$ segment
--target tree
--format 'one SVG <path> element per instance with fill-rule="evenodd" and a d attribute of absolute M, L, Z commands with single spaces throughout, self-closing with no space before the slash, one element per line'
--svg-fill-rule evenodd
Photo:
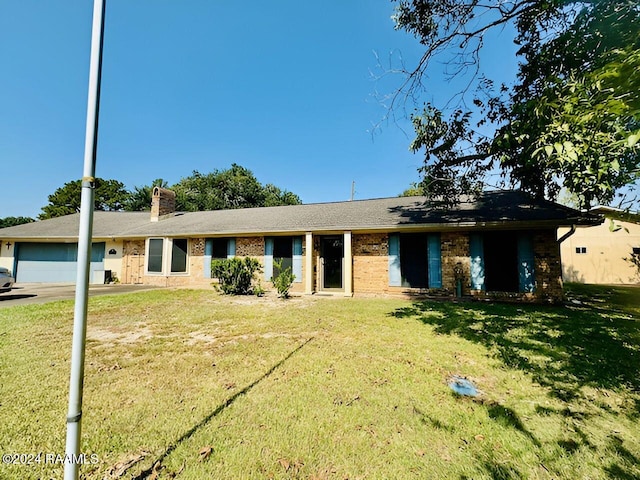
<path fill-rule="evenodd" d="M 0 218 L 0 228 L 4 228 L 23 224 L 30 223 L 36 221 L 32 218 L 28 217 L 6 217 L 4 218 Z"/>
<path fill-rule="evenodd" d="M 42 208 L 42 213 L 38 217 L 42 220 L 67 215 L 80 212 L 81 202 L 81 180 L 75 180 L 64 184 L 48 197 L 49 204 Z M 96 177 L 95 181 L 94 200 L 94 209 L 102 211 L 122 211 L 130 193 L 125 189 L 124 184 L 116 180 L 104 180 Z"/>
<path fill-rule="evenodd" d="M 264 202 L 263 206 L 270 206 L 291 205 L 302 204 L 301 199 L 295 194 L 286 190 L 282 190 L 278 187 L 272 184 L 268 184 L 263 187 L 264 198 Z"/>
<path fill-rule="evenodd" d="M 176 209 L 184 211 L 196 211 L 213 210 L 297 204 L 301 203 L 299 197 L 288 191 L 283 191 L 271 184 L 264 186 L 259 182 L 251 171 L 234 163 L 230 169 L 216 170 L 208 174 L 202 174 L 195 170 L 191 176 L 182 179 L 171 188 L 176 192 Z"/>
<path fill-rule="evenodd" d="M 134 187 L 134 191 L 130 193 L 124 204 L 124 211 L 145 211 L 150 210 L 151 206 L 153 188 L 157 186 L 164 188 L 168 188 L 168 183 L 162 179 L 157 179 L 152 182 L 152 184 L 139 187 Z"/>
<path fill-rule="evenodd" d="M 417 134 L 411 149 L 425 151 L 422 186 L 426 193 L 450 198 L 461 191 L 476 191 L 482 188 L 486 173 L 497 166 L 505 180 L 537 195 L 555 198 L 561 187 L 576 195 L 584 208 L 595 202 L 609 203 L 620 189 L 640 180 L 640 10 L 633 0 L 502 0 L 481 3 L 474 0 L 400 0 L 396 9 L 396 27 L 414 34 L 426 49 L 415 68 L 407 70 L 405 80 L 394 99 L 418 97 L 429 69 L 445 55 L 448 59 L 448 74 L 452 76 L 470 75 L 469 86 L 443 106 L 428 104 L 411 117 Z M 491 80 L 479 75 L 483 41 L 488 33 L 507 25 L 515 26 L 520 63 L 517 80 L 513 86 L 495 86 Z M 477 124 L 485 129 L 491 124 L 496 132 L 485 137 L 470 124 L 474 114 L 482 119 Z"/>

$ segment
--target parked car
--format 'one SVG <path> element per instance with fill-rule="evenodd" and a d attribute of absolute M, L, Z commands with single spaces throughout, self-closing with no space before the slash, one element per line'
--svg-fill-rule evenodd
<path fill-rule="evenodd" d="M 15 282 L 15 280 L 8 269 L 4 267 L 0 267 L 0 293 L 10 292 L 12 287 Z"/>

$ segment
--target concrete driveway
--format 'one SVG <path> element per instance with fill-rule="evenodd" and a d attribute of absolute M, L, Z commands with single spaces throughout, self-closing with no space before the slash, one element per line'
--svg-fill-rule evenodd
<path fill-rule="evenodd" d="M 9 292 L 0 294 L 0 308 L 18 305 L 39 304 L 60 300 L 75 299 L 75 284 L 66 284 L 28 283 L 18 284 L 14 285 L 13 289 Z M 131 285 L 109 284 L 107 285 L 91 285 L 89 289 L 89 296 L 109 295 L 136 292 L 154 289 L 160 287 L 155 287 L 143 285 Z"/>

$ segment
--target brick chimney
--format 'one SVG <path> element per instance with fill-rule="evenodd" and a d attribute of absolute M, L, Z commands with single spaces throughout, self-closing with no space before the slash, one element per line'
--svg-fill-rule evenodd
<path fill-rule="evenodd" d="M 151 208 L 151 222 L 158 222 L 162 217 L 175 213 L 175 192 L 157 186 L 153 188 Z"/>

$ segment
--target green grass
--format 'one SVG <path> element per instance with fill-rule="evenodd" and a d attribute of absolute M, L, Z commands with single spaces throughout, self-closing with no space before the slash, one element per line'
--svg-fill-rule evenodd
<path fill-rule="evenodd" d="M 81 452 L 97 455 L 98 463 L 81 467 L 83 478 L 356 479 L 424 478 L 441 479 L 627 479 L 640 478 L 640 288 L 570 286 L 571 303 L 565 307 L 505 304 L 416 302 L 393 299 L 294 298 L 287 301 L 269 298 L 227 298 L 206 290 L 162 290 L 122 296 L 92 298 L 90 302 Z M 8 453 L 64 452 L 73 305 L 71 301 L 3 309 L 0 321 L 0 452 Z M 62 465 L 0 465 L 0 479 L 61 479 Z M 483 393 L 478 399 L 455 396 L 446 383 L 452 374 L 471 378 Z"/>

